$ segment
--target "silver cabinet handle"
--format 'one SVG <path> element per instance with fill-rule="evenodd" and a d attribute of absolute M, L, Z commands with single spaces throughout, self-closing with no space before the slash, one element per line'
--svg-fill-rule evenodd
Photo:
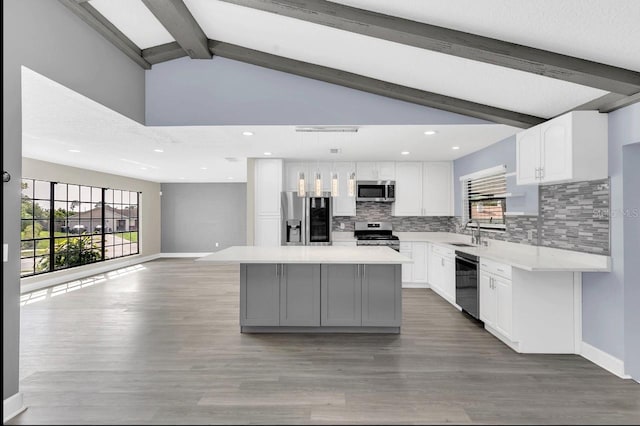
<path fill-rule="evenodd" d="M 444 258 L 441 258 L 441 265 L 444 266 Z"/>
<path fill-rule="evenodd" d="M 544 177 L 544 167 L 541 167 L 540 170 L 540 179 L 543 179 Z"/>
<path fill-rule="evenodd" d="M 362 274 L 364 280 L 366 277 L 366 264 L 364 264 L 362 265 L 363 269 L 363 273 Z"/>
<path fill-rule="evenodd" d="M 496 269 L 500 272 L 505 272 L 503 269 L 499 268 Z"/>
<path fill-rule="evenodd" d="M 539 168 L 535 168 L 535 179 L 539 179 L 539 170 L 540 170 Z"/>
<path fill-rule="evenodd" d="M 359 264 L 358 263 L 356 273 L 357 277 L 360 277 L 360 269 L 361 265 Z"/>
<path fill-rule="evenodd" d="M 277 264 L 275 265 L 276 267 L 276 276 L 279 276 L 280 275 L 279 270 L 279 266 L 281 265 Z"/>

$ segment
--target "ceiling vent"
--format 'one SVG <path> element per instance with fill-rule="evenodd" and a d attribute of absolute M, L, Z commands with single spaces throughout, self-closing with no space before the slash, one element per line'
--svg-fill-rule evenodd
<path fill-rule="evenodd" d="M 341 149 L 337 148 L 332 148 L 328 151 L 332 154 L 337 154 L 341 153 Z"/>
<path fill-rule="evenodd" d="M 358 132 L 358 127 L 352 126 L 298 126 L 294 128 L 296 132 L 351 132 L 353 133 Z"/>
<path fill-rule="evenodd" d="M 237 162 L 238 160 L 238 158 L 234 157 L 224 157 L 225 160 L 229 162 Z"/>

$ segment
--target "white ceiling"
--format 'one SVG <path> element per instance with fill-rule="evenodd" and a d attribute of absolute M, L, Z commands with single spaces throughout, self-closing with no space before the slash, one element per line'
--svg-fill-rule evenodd
<path fill-rule="evenodd" d="M 297 133 L 294 126 L 212 126 L 150 127 L 144 126 L 28 69 L 23 67 L 23 156 L 30 158 L 158 182 L 246 182 L 246 157 L 266 158 L 265 152 L 272 152 L 272 158 L 343 161 L 354 160 L 452 160 L 478 150 L 516 133 L 519 129 L 503 125 L 399 126 L 362 126 L 357 133 Z M 423 131 L 432 129 L 439 133 L 427 137 Z M 329 154 L 331 148 L 340 148 L 341 154 Z M 254 136 L 242 136 L 243 131 L 252 131 Z M 401 155 L 400 151 L 410 151 L 409 155 Z M 161 154 L 154 149 L 163 149 Z"/>
<path fill-rule="evenodd" d="M 411 47 L 214 0 L 184 0 L 187 6 L 209 38 L 299 60 L 343 70 L 394 83 L 532 115 L 549 118 L 601 96 L 607 92 L 563 81 Z M 640 0 L 538 0 L 534 2 L 521 0 L 395 0 L 344 0 L 337 2 L 387 14 L 447 27 L 610 64 L 640 71 L 640 26 L 636 23 L 640 17 Z M 90 0 L 92 4 L 137 44 L 146 47 L 171 41 L 167 33 L 158 30 L 158 21 L 147 13 L 140 13 L 140 20 L 131 17 L 145 7 L 140 0 Z"/>

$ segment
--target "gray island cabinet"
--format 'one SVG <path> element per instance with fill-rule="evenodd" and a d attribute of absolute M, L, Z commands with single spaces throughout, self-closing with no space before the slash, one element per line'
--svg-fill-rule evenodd
<path fill-rule="evenodd" d="M 233 247 L 200 259 L 227 263 L 231 261 L 240 263 L 240 326 L 242 332 L 256 333 L 293 332 L 318 333 L 335 332 L 358 333 L 399 333 L 402 319 L 401 264 L 412 261 L 387 247 L 279 247 L 275 248 L 259 247 Z"/>

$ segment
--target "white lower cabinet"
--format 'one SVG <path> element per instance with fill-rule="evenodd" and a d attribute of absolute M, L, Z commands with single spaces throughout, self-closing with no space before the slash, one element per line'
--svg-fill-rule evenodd
<path fill-rule="evenodd" d="M 578 295 L 581 291 L 580 273 L 541 271 L 527 271 L 486 259 L 480 258 L 479 284 L 480 318 L 484 323 L 485 329 L 516 351 L 523 353 L 580 353 L 580 335 L 575 332 L 579 327 L 579 315 L 574 316 L 575 312 L 580 309 Z"/>
<path fill-rule="evenodd" d="M 489 327 L 494 329 L 508 339 L 513 341 L 512 283 L 511 280 L 480 270 L 480 319 Z"/>
<path fill-rule="evenodd" d="M 400 242 L 400 253 L 412 259 L 414 263 L 402 264 L 402 281 L 404 287 L 427 287 L 427 283 L 428 244 L 425 242 Z"/>
<path fill-rule="evenodd" d="M 428 255 L 429 260 L 427 269 L 429 287 L 450 303 L 456 305 L 455 300 L 455 262 L 454 258 L 455 254 L 453 250 L 433 244 L 430 244 Z"/>

